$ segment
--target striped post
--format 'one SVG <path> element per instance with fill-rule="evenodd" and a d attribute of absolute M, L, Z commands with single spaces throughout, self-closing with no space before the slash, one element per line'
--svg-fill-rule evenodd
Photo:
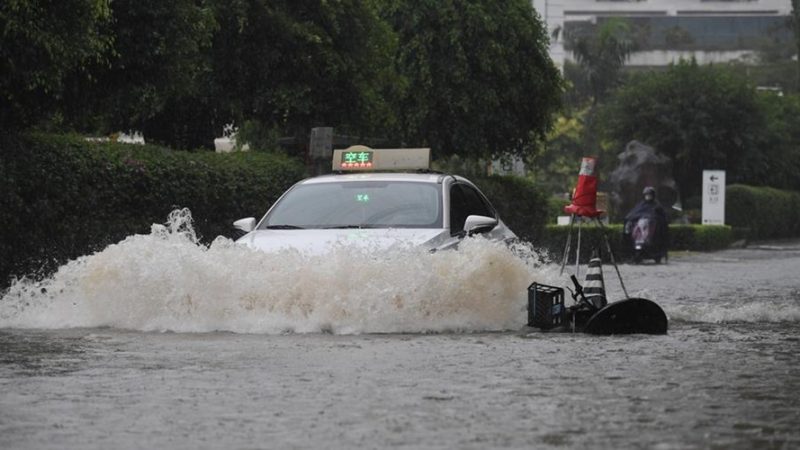
<path fill-rule="evenodd" d="M 592 303 L 595 307 L 600 308 L 604 307 L 607 303 L 602 270 L 602 262 L 598 255 L 597 249 L 595 250 L 589 263 L 584 285 L 583 290 L 585 296 L 588 301 Z"/>

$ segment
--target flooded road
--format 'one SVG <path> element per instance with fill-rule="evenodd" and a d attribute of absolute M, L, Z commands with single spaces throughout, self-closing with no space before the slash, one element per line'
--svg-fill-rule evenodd
<path fill-rule="evenodd" d="M 528 448 L 787 449 L 800 447 L 800 285 L 800 244 L 782 244 L 704 254 L 673 254 L 668 265 L 620 266 L 629 292 L 659 301 L 671 319 L 667 336 L 598 337 L 537 332 L 523 327 L 523 298 L 517 298 L 496 310 L 484 311 L 463 296 L 461 303 L 437 303 L 429 298 L 405 298 L 405 305 L 416 305 L 414 314 L 395 304 L 400 321 L 391 334 L 374 334 L 376 326 L 392 324 L 390 310 L 357 315 L 363 304 L 340 304 L 339 316 L 318 317 L 306 309 L 304 322 L 287 311 L 266 325 L 233 312 L 218 316 L 233 304 L 205 304 L 201 292 L 192 292 L 193 315 L 149 300 L 151 285 L 136 292 L 112 292 L 95 277 L 91 261 L 58 275 L 44 287 L 49 296 L 9 291 L 0 308 L 0 449 L 57 448 L 380 448 Z M 551 265 L 520 268 L 483 247 L 478 250 L 513 276 L 507 282 L 516 283 L 515 269 L 546 281 L 555 279 Z M 611 266 L 604 267 L 610 297 L 621 295 Z M 147 314 L 113 299 L 114 295 L 151 305 Z M 502 288 L 481 279 L 481 295 L 502 294 Z M 435 328 L 435 317 L 453 312 L 443 329 Z M 254 310 L 240 304 L 240 291 L 226 287 L 245 312 Z M 111 271 L 104 273 L 123 286 L 127 280 Z M 87 281 L 96 290 L 69 290 Z M 204 332 L 205 325 L 228 332 Z M 302 297 L 315 308 L 314 296 Z"/>

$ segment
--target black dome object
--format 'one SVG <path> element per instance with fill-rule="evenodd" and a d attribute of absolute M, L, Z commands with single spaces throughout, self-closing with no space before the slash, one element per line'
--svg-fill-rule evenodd
<path fill-rule="evenodd" d="M 586 333 L 598 335 L 627 334 L 667 334 L 668 320 L 662 308 L 653 301 L 642 298 L 630 298 L 609 304 L 594 314 L 588 321 L 584 330 Z"/>

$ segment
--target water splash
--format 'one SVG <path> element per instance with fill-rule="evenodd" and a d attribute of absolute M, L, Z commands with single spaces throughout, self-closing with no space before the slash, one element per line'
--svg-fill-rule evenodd
<path fill-rule="evenodd" d="M 678 308 L 668 308 L 667 312 L 671 320 L 692 323 L 781 323 L 800 322 L 800 304 L 793 303 L 788 299 L 770 299 L 761 301 L 739 302 L 715 302 L 711 304 L 703 304 L 683 305 Z"/>
<path fill-rule="evenodd" d="M 188 210 L 173 211 L 165 225 L 153 225 L 150 235 L 134 235 L 97 253 L 67 263 L 50 278 L 40 282 L 22 280 L 12 285 L 0 302 L 0 327 L 44 328 L 105 327 L 150 331 L 204 332 L 221 330 L 250 333 L 322 332 L 345 333 L 474 331 L 518 329 L 525 323 L 526 287 L 533 281 L 552 284 L 559 283 L 556 268 L 543 264 L 541 255 L 525 245 L 512 252 L 506 246 L 481 239 L 467 239 L 457 252 L 428 253 L 425 249 L 398 247 L 382 254 L 340 246 L 325 255 L 309 255 L 290 250 L 269 254 L 249 249 L 220 237 L 208 247 L 198 243 Z"/>
<path fill-rule="evenodd" d="M 652 299 L 657 301 L 665 311 L 671 323 L 711 323 L 715 324 L 734 323 L 789 323 L 800 322 L 800 293 L 796 290 L 765 290 L 761 287 L 760 292 L 738 289 L 733 290 L 721 289 L 707 291 L 705 295 L 687 296 L 685 290 L 671 293 L 665 292 L 663 287 L 657 291 L 649 289 L 631 292 L 632 296 Z"/>
<path fill-rule="evenodd" d="M 42 281 L 19 280 L 0 297 L 0 328 L 37 328 L 108 327 L 146 331 L 268 333 L 266 334 L 329 332 L 340 334 L 371 333 L 519 330 L 526 322 L 527 286 L 534 281 L 555 286 L 571 286 L 566 275 L 558 276 L 558 265 L 547 263 L 547 255 L 524 244 L 511 248 L 479 238 L 465 240 L 458 251 L 431 254 L 425 249 L 399 246 L 383 253 L 340 245 L 324 255 L 310 255 L 291 250 L 269 253 L 259 252 L 220 237 L 207 247 L 197 240 L 189 210 L 171 212 L 166 224 L 153 224 L 150 234 L 132 236 L 93 255 L 85 256 L 63 265 L 53 276 Z M 653 299 L 664 308 L 671 321 L 689 323 L 762 322 L 800 322 L 800 305 L 795 294 L 783 299 L 766 292 L 760 297 L 729 293 L 691 300 L 674 297 L 672 290 L 632 291 L 632 295 Z"/>

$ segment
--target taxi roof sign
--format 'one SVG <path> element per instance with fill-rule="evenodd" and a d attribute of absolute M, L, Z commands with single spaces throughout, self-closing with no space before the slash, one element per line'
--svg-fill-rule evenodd
<path fill-rule="evenodd" d="M 332 170 L 337 171 L 380 171 L 403 170 L 426 170 L 430 168 L 430 148 L 373 149 L 362 145 L 357 145 L 344 149 L 337 149 L 333 151 Z"/>

